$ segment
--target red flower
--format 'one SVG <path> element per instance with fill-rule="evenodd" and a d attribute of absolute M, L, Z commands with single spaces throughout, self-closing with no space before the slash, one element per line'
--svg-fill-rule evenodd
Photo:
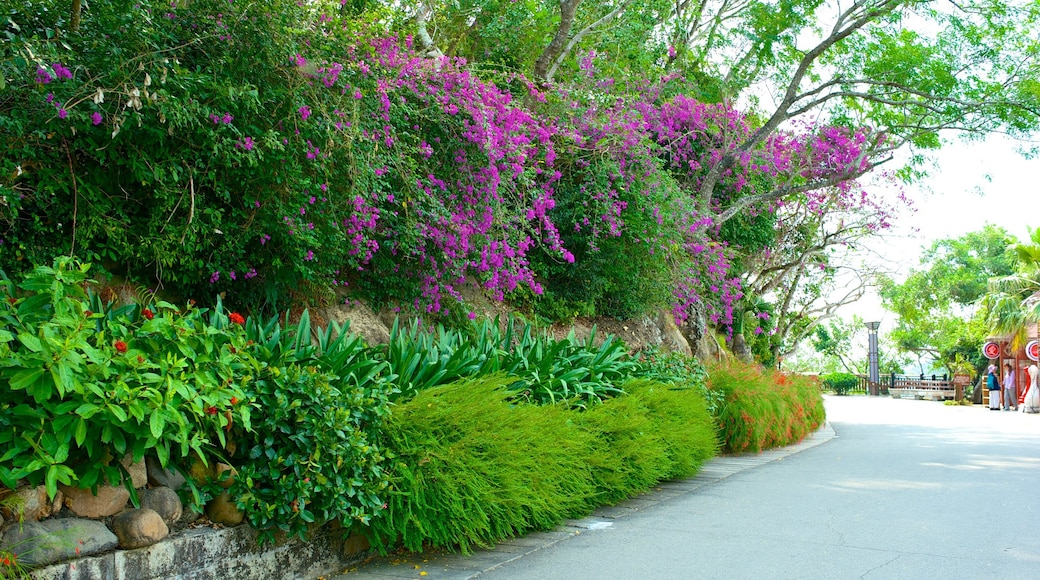
<path fill-rule="evenodd" d="M 213 406 L 212 406 L 205 408 L 205 413 L 208 414 L 212 415 L 216 415 L 218 411 L 217 407 Z"/>
<path fill-rule="evenodd" d="M 128 345 L 122 340 L 117 340 L 114 344 L 115 349 L 120 353 L 126 353 L 128 349 Z"/>
<path fill-rule="evenodd" d="M 154 314 L 150 309 L 146 308 L 142 310 L 142 315 L 145 319 L 150 320 L 154 319 Z"/>
<path fill-rule="evenodd" d="M 232 312 L 229 316 L 229 320 L 233 323 L 241 325 L 244 325 L 245 319 L 240 314 L 236 312 Z"/>
<path fill-rule="evenodd" d="M 90 317 L 94 314 L 93 313 L 90 309 L 84 311 L 84 316 L 89 318 Z"/>
<path fill-rule="evenodd" d="M 233 405 L 237 404 L 238 400 L 237 397 L 233 397 L 230 399 L 230 403 Z"/>

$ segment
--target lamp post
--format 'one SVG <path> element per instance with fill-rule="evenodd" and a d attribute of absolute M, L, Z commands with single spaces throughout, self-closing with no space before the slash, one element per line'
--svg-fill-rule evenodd
<path fill-rule="evenodd" d="M 868 329 L 868 359 L 869 363 L 868 374 L 868 379 L 870 383 L 870 395 L 878 395 L 879 372 L 878 363 L 878 349 L 877 332 L 881 322 L 868 322 L 866 325 Z"/>

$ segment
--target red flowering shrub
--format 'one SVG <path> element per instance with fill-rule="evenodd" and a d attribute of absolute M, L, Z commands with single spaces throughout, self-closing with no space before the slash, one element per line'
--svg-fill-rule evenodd
<path fill-rule="evenodd" d="M 815 379 L 795 374 L 787 374 L 737 362 L 726 362 L 709 367 L 709 388 L 721 392 L 725 398 L 718 415 L 719 438 L 727 453 L 755 452 L 798 442 L 821 426 L 825 419 L 822 392 L 819 384 Z"/>

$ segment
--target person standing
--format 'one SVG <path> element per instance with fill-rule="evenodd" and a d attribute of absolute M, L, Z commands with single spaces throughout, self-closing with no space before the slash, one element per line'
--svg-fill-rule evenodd
<path fill-rule="evenodd" d="M 1017 389 L 1015 371 L 1010 363 L 1005 363 L 1004 368 L 1003 394 L 1004 398 L 1003 411 L 1013 410 L 1017 411 L 1018 405 Z"/>
<path fill-rule="evenodd" d="M 989 393 L 989 409 L 1000 411 L 1000 391 L 1001 387 L 997 375 L 998 370 L 996 366 L 991 363 L 987 369 L 987 386 Z"/>

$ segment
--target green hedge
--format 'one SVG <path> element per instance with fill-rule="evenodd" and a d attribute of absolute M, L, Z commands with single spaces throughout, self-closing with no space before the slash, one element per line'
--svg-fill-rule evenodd
<path fill-rule="evenodd" d="M 374 545 L 385 551 L 400 541 L 407 549 L 420 550 L 426 545 L 467 550 L 535 530 L 552 528 L 564 519 L 585 516 L 598 506 L 613 503 L 643 491 L 661 480 L 694 473 L 717 449 L 712 420 L 698 391 L 691 389 L 673 390 L 662 384 L 647 382 L 630 385 L 631 393 L 607 401 L 584 412 L 557 405 L 536 406 L 515 402 L 508 377 L 485 377 L 421 391 L 415 398 L 397 407 L 384 430 L 384 448 L 396 457 L 391 466 L 392 489 L 383 514 L 365 529 Z"/>
<path fill-rule="evenodd" d="M 248 519 L 269 540 L 277 529 L 303 537 L 312 523 L 336 520 L 368 534 L 374 545 L 383 549 L 400 544 L 415 551 L 429 545 L 466 550 L 560 523 L 645 491 L 660 481 L 692 475 L 721 448 L 736 453 L 797 442 L 825 419 L 819 385 L 810 379 L 733 364 L 715 366 L 708 375 L 696 360 L 650 353 L 634 358 L 612 339 L 600 346 L 534 335 L 529 325 L 518 331 L 486 322 L 462 332 L 397 332 L 389 345 L 370 349 L 361 339 L 335 326 L 313 333 L 305 311 L 298 321 L 248 319 L 221 309 L 178 308 L 165 302 L 114 307 L 87 292 L 89 267 L 62 258 L 52 267 L 38 267 L 16 284 L 0 274 L 0 441 L 0 484 L 12 489 L 24 482 L 45 484 L 53 496 L 58 483 L 84 487 L 129 481 L 116 457 L 155 455 L 163 465 L 191 473 L 191 506 L 197 509 L 226 486 Z M 229 464 L 235 480 L 229 484 L 198 465 Z"/>
<path fill-rule="evenodd" d="M 853 374 L 847 373 L 831 373 L 821 377 L 821 381 L 825 388 L 832 391 L 837 395 L 846 395 L 859 386 L 859 377 Z"/>

